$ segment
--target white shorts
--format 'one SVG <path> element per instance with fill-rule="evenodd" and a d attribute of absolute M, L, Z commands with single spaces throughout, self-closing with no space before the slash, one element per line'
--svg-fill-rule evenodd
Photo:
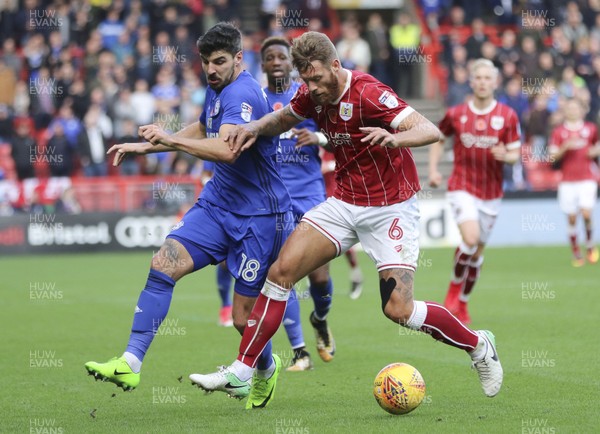
<path fill-rule="evenodd" d="M 393 268 L 404 268 L 412 270 L 416 269 L 419 253 L 418 241 L 419 237 L 419 210 L 417 200 L 413 197 L 407 201 L 386 206 L 360 206 L 352 205 L 331 197 L 324 202 L 311 209 L 303 216 L 302 220 L 316 229 L 331 241 L 336 247 L 338 256 L 345 252 L 356 243 L 360 241 L 364 250 L 375 263 L 378 271 Z"/>
<path fill-rule="evenodd" d="M 465 191 L 449 191 L 446 196 L 452 210 L 455 221 L 459 225 L 467 221 L 478 221 L 480 228 L 480 241 L 485 244 L 489 238 L 499 211 L 501 203 L 501 198 L 486 200 L 481 199 Z"/>
<path fill-rule="evenodd" d="M 567 214 L 575 214 L 582 209 L 587 209 L 591 210 L 594 208 L 596 200 L 598 185 L 594 180 L 585 180 L 584 181 L 564 182 L 560 182 L 558 188 L 558 198 L 560 209 Z"/>

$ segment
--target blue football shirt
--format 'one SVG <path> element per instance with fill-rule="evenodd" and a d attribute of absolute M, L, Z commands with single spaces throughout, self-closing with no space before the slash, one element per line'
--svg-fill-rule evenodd
<path fill-rule="evenodd" d="M 205 185 L 200 196 L 204 200 L 238 215 L 261 215 L 286 212 L 291 209 L 291 201 L 288 191 L 280 174 L 280 163 L 277 156 L 277 138 L 260 136 L 250 149 L 243 152 L 233 164 L 215 162 L 213 178 Z M 220 126 L 224 124 L 243 124 L 260 118 L 272 111 L 265 94 L 255 79 L 248 72 L 242 71 L 237 79 L 217 93 L 210 86 L 207 90 L 204 108 L 199 121 L 205 125 L 207 138 L 218 137 Z"/>
<path fill-rule="evenodd" d="M 284 182 L 288 189 L 292 199 L 310 197 L 321 197 L 325 195 L 325 188 L 321 168 L 321 160 L 319 156 L 319 149 L 317 145 L 295 148 L 296 141 L 291 130 L 281 134 L 279 138 L 281 153 L 277 158 L 281 163 L 281 174 Z M 264 89 L 271 107 L 275 110 L 282 108 L 289 103 L 296 91 L 300 87 L 300 83 L 294 81 L 288 90 L 284 93 L 273 93 L 266 88 Z M 307 119 L 296 126 L 297 129 L 306 128 L 314 132 L 317 128 L 315 122 L 311 119 Z"/>

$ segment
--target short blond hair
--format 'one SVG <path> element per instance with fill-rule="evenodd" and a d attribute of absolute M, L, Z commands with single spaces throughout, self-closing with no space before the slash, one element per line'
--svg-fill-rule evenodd
<path fill-rule="evenodd" d="M 329 66 L 338 56 L 335 47 L 329 38 L 324 34 L 317 32 L 311 31 L 303 34 L 292 41 L 292 46 L 291 53 L 293 66 L 301 73 L 312 68 L 311 62 L 316 61 L 322 62 L 325 66 Z"/>
<path fill-rule="evenodd" d="M 477 70 L 483 67 L 491 68 L 496 79 L 499 75 L 499 71 L 497 67 L 493 63 L 490 59 L 480 58 L 473 61 L 470 66 L 469 71 L 470 79 L 473 78 Z"/>

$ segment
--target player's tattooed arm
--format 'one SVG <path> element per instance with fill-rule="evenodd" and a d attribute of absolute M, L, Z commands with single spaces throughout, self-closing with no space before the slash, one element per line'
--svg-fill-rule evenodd
<path fill-rule="evenodd" d="M 287 104 L 285 107 L 272 113 L 267 114 L 260 119 L 246 124 L 240 124 L 230 131 L 228 136 L 225 140 L 229 143 L 229 148 L 236 156 L 253 145 L 259 136 L 276 136 L 289 130 L 302 121 L 293 114 L 289 106 Z"/>

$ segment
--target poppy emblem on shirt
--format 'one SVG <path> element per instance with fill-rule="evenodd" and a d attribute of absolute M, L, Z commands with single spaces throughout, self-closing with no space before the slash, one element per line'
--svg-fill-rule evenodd
<path fill-rule="evenodd" d="M 487 124 L 485 120 L 480 118 L 475 121 L 475 129 L 478 131 L 482 131 L 486 129 L 487 128 Z"/>
<path fill-rule="evenodd" d="M 280 102 L 276 102 L 273 106 L 273 110 L 275 111 L 279 110 L 283 108 L 283 104 Z"/>
<path fill-rule="evenodd" d="M 491 118 L 490 125 L 493 129 L 498 131 L 502 129 L 504 126 L 504 118 L 500 116 L 492 116 Z"/>
<path fill-rule="evenodd" d="M 352 117 L 353 109 L 353 104 L 351 103 L 342 102 L 340 105 L 339 115 L 344 121 L 348 121 Z"/>

